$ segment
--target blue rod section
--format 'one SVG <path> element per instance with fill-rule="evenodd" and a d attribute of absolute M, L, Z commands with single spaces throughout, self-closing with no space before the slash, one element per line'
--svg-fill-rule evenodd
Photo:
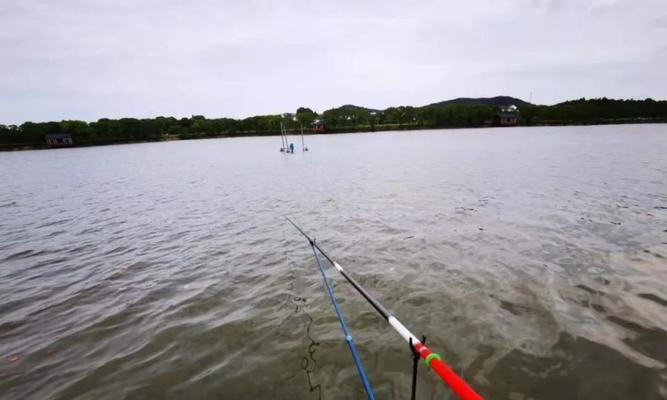
<path fill-rule="evenodd" d="M 349 333 L 333 291 L 333 289 L 327 277 L 318 254 L 314 246 L 314 242 L 310 242 L 318 266 L 324 281 L 331 301 L 333 305 L 345 337 L 345 340 L 349 348 L 368 399 L 375 400 L 373 392 L 371 388 L 355 346 L 352 337 Z"/>

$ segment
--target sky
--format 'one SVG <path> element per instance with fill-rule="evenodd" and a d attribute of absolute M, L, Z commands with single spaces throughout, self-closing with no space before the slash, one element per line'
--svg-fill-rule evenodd
<path fill-rule="evenodd" d="M 0 124 L 71 119 L 93 121 L 102 118 L 173 116 L 242 117 L 295 111 L 297 107 L 308 106 L 319 112 L 348 103 L 380 109 L 401 105 L 418 106 L 453 98 L 509 95 L 540 104 L 552 104 L 580 97 L 641 98 L 667 99 L 667 0 L 562 0 L 366 1 L 140 0 L 0 0 Z"/>

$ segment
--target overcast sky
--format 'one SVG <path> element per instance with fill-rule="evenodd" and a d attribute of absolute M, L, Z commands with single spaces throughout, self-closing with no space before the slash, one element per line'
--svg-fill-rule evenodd
<path fill-rule="evenodd" d="M 238 117 L 293 111 L 300 106 L 309 106 L 318 111 L 348 103 L 378 108 L 396 105 L 421 105 L 457 97 L 511 95 L 547 105 L 578 97 L 667 98 L 667 0 L 584 0 L 342 1 L 103 0 L 0 0 L 0 123 L 70 119 L 95 120 L 102 118 L 206 115 Z"/>

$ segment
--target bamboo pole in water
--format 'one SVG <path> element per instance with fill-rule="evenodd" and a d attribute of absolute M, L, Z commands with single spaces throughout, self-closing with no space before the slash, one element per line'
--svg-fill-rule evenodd
<path fill-rule="evenodd" d="M 301 136 L 302 142 L 302 152 L 306 151 L 305 150 L 304 133 L 303 129 L 303 125 L 300 121 Z"/>

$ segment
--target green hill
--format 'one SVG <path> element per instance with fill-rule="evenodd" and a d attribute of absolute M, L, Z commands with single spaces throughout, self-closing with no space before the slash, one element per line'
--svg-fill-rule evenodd
<path fill-rule="evenodd" d="M 516 105 L 517 107 L 530 106 L 532 104 L 518 98 L 507 96 L 495 96 L 497 97 L 483 98 L 459 98 L 433 103 L 426 106 L 427 107 L 438 107 L 458 105 L 482 105 L 494 107 L 504 107 L 512 105 Z"/>

